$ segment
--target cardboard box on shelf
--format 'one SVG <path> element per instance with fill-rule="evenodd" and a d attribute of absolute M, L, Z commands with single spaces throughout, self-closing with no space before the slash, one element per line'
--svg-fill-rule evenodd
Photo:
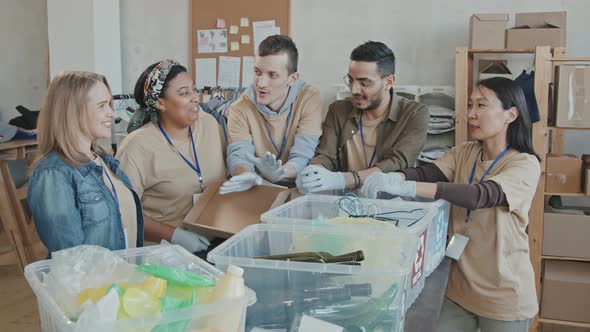
<path fill-rule="evenodd" d="M 548 154 L 546 162 L 546 177 L 545 192 L 550 193 L 581 193 L 582 184 L 582 160 L 573 155 L 558 155 Z"/>
<path fill-rule="evenodd" d="M 571 326 L 552 324 L 542 323 L 542 332 L 590 332 L 590 328 Z"/>
<path fill-rule="evenodd" d="M 584 171 L 584 192 L 586 196 L 590 196 L 590 167 L 586 167 Z"/>
<path fill-rule="evenodd" d="M 555 213 L 544 213 L 543 255 L 552 256 L 568 257 L 590 259 L 590 241 L 587 240 L 590 233 L 590 216 L 582 215 L 565 214 Z"/>
<path fill-rule="evenodd" d="M 288 189 L 284 187 L 263 185 L 254 187 L 247 191 L 220 195 L 217 191 L 224 181 L 220 181 L 209 184 L 205 190 L 199 197 L 183 221 L 183 226 L 188 229 L 202 234 L 224 238 L 228 238 L 250 225 L 260 223 L 260 215 L 268 210 L 300 196 L 296 189 Z"/>
<path fill-rule="evenodd" d="M 505 31 L 507 22 L 509 18 L 509 14 L 473 14 L 470 19 L 470 28 L 469 47 L 473 49 L 503 49 L 505 45 Z"/>
<path fill-rule="evenodd" d="M 566 47 L 566 23 L 567 19 L 566 12 L 539 12 L 537 13 L 517 13 L 515 16 L 515 27 L 506 31 L 506 49 L 531 49 L 539 46 Z"/>
<path fill-rule="evenodd" d="M 483 59 L 478 61 L 479 80 L 495 77 L 503 77 L 511 79 L 514 77 L 511 72 L 507 66 L 507 60 L 496 59 L 492 60 Z"/>
<path fill-rule="evenodd" d="M 555 126 L 561 127 L 590 128 L 590 66 L 578 65 L 557 65 L 555 71 L 555 92 L 556 96 L 555 111 Z"/>
<path fill-rule="evenodd" d="M 543 287 L 541 307 L 541 318 L 569 321 L 586 323 L 590 323 L 590 316 L 587 309 L 590 308 L 590 262 L 559 261 L 557 260 L 545 260 L 543 279 Z"/>

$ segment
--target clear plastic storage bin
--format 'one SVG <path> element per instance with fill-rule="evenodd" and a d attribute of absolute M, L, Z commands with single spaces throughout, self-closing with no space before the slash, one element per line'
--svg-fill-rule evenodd
<path fill-rule="evenodd" d="M 399 221 L 395 223 L 401 231 L 417 236 L 419 240 L 419 245 L 416 252 L 413 266 L 412 279 L 408 286 L 406 308 L 411 306 L 424 288 L 425 276 L 425 267 L 432 254 L 429 250 L 431 228 L 435 221 L 438 211 L 433 205 L 411 201 L 358 198 L 369 214 L 381 213 L 394 211 L 393 216 L 399 217 Z M 311 224 L 318 225 L 322 223 L 321 219 L 329 219 L 349 215 L 341 208 L 340 201 L 341 197 L 324 195 L 306 195 L 268 211 L 261 216 L 261 220 L 265 223 L 282 224 Z M 410 213 L 400 213 L 404 211 L 418 210 L 423 210 Z M 358 230 L 362 233 L 367 226 Z M 369 226 L 371 227 L 383 227 L 381 226 Z M 350 225 L 357 227 L 358 225 Z"/>
<path fill-rule="evenodd" d="M 249 226 L 223 243 L 208 254 L 208 259 L 222 270 L 231 264 L 243 267 L 246 285 L 256 291 L 258 302 L 247 310 L 246 329 L 254 327 L 292 331 L 305 315 L 354 330 L 383 331 L 402 331 L 403 327 L 405 294 L 404 290 L 412 275 L 412 267 L 418 239 L 394 228 L 386 230 L 382 227 L 360 231 L 352 227 L 322 227 L 290 224 L 259 224 Z M 314 263 L 264 259 L 255 257 L 304 252 L 325 252 L 336 255 L 357 251 L 362 250 L 365 258 L 360 265 Z"/>
<path fill-rule="evenodd" d="M 446 201 L 441 199 L 437 200 L 417 199 L 412 202 L 418 202 L 427 206 L 431 206 L 437 210 L 435 217 L 432 220 L 429 225 L 429 231 L 427 257 L 425 263 L 425 276 L 428 277 L 440 264 L 444 258 L 446 253 L 446 249 L 450 211 L 450 204 Z M 394 200 L 402 202 L 408 202 L 398 198 Z"/>
<path fill-rule="evenodd" d="M 234 310 L 240 310 L 245 312 L 246 307 L 256 302 L 256 294 L 250 289 L 246 289 L 247 298 L 208 304 L 197 304 L 191 307 L 167 312 L 157 315 L 118 320 L 114 322 L 106 323 L 98 322 L 91 327 L 85 326 L 84 332 L 102 332 L 106 331 L 137 332 L 142 331 L 179 332 L 178 326 L 173 323 L 191 321 L 187 328 L 179 331 L 210 331 L 207 327 L 207 318 Z M 176 245 L 159 245 L 133 249 L 114 251 L 130 263 L 137 264 L 149 263 L 170 266 L 206 276 L 214 280 L 220 279 L 223 273 L 201 259 L 191 254 L 181 247 Z M 68 318 L 50 295 L 43 283 L 43 278 L 50 270 L 50 259 L 29 264 L 25 269 L 25 276 L 37 298 L 42 332 L 59 332 L 80 331 L 76 323 Z M 245 316 L 243 314 L 240 331 L 244 331 Z"/>

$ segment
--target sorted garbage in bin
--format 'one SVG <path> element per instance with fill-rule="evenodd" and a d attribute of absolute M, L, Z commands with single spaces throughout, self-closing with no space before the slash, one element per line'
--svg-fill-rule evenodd
<path fill-rule="evenodd" d="M 362 250 L 352 252 L 339 255 L 333 255 L 329 253 L 325 252 L 304 252 L 284 254 L 264 256 L 254 257 L 258 259 L 281 260 L 294 261 L 298 262 L 319 263 L 358 263 L 364 260 L 364 254 Z"/>
<path fill-rule="evenodd" d="M 81 329 L 87 324 L 92 324 L 98 321 L 106 322 L 152 315 L 158 316 L 162 313 L 192 306 L 196 303 L 210 303 L 212 290 L 216 283 L 209 278 L 172 267 L 153 264 L 136 265 L 128 263 L 119 256 L 102 247 L 84 245 L 56 252 L 53 256 L 52 267 L 45 279 L 45 286 L 54 296 L 58 304 L 71 320 L 77 322 Z M 165 332 L 177 332 L 186 331 L 190 320 L 158 325 L 156 319 L 151 327 L 135 329 L 139 331 Z"/>

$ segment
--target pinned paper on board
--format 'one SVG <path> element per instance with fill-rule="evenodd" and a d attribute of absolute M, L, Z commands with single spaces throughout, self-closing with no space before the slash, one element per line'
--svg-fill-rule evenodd
<path fill-rule="evenodd" d="M 244 44 L 250 44 L 250 36 L 248 35 L 242 35 L 241 38 L 241 43 Z"/>
<path fill-rule="evenodd" d="M 239 83 L 241 62 L 241 57 L 235 57 L 219 56 L 219 78 L 218 83 L 220 86 L 229 88 L 232 87 L 238 87 Z"/>
<path fill-rule="evenodd" d="M 224 19 L 219 19 L 218 17 L 216 25 L 217 28 L 226 28 L 226 24 Z"/>
<path fill-rule="evenodd" d="M 206 86 L 213 87 L 217 86 L 217 79 L 216 75 L 217 63 L 216 58 L 196 58 L 195 61 L 195 83 L 197 88 L 201 89 Z"/>
<path fill-rule="evenodd" d="M 238 51 L 240 48 L 240 46 L 238 42 L 231 42 L 230 46 L 230 50 L 233 51 Z"/>
<path fill-rule="evenodd" d="M 232 25 L 231 24 L 229 33 L 232 34 L 237 34 L 238 32 L 238 26 L 236 25 Z"/>
<path fill-rule="evenodd" d="M 280 35 L 280 27 L 276 27 L 275 24 L 276 24 L 274 20 L 269 20 L 267 21 L 262 21 L 252 22 L 253 29 L 254 47 L 255 52 L 257 52 L 258 47 L 261 42 L 268 37 L 274 35 Z"/>
<path fill-rule="evenodd" d="M 242 19 L 241 17 L 240 26 L 243 27 L 248 27 L 249 25 L 249 19 L 244 17 Z"/>
<path fill-rule="evenodd" d="M 246 56 L 242 57 L 242 59 L 243 64 L 242 65 L 242 87 L 247 87 L 251 84 L 253 83 L 253 79 L 254 79 L 253 75 L 254 71 L 254 65 L 255 57 L 251 56 Z"/>
<path fill-rule="evenodd" d="M 227 52 L 227 29 L 212 29 L 210 30 L 198 30 L 197 33 L 198 53 L 223 53 Z"/>

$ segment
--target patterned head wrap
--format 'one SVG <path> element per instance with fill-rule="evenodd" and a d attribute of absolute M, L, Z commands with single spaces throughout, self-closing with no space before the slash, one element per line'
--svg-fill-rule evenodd
<path fill-rule="evenodd" d="M 176 60 L 166 59 L 157 64 L 148 75 L 144 85 L 144 101 L 148 108 L 148 111 L 151 113 L 156 111 L 156 104 L 162 93 L 163 86 L 166 79 L 171 70 L 173 66 L 181 65 Z"/>
<path fill-rule="evenodd" d="M 161 95 L 164 84 L 170 72 L 173 67 L 181 64 L 174 60 L 168 59 L 162 61 L 156 65 L 148 75 L 144 84 L 143 93 L 144 91 L 144 102 L 146 106 L 141 108 L 134 113 L 130 120 L 127 130 L 128 133 L 140 128 L 145 124 L 150 122 L 157 123 L 159 119 L 156 106 L 157 102 Z"/>

